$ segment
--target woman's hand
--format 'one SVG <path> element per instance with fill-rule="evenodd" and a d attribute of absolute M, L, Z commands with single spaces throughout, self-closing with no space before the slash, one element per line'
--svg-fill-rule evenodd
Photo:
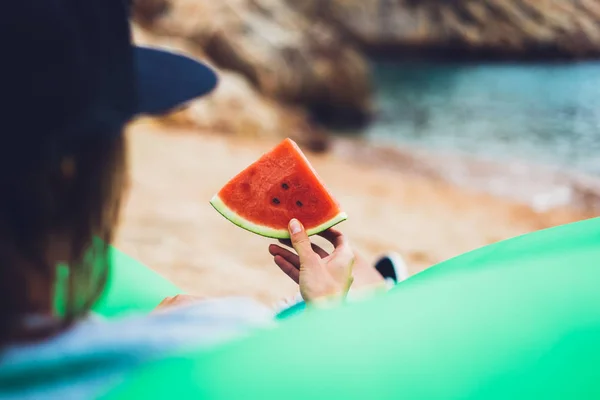
<path fill-rule="evenodd" d="M 300 222 L 293 218 L 288 227 L 292 239 L 279 241 L 294 248 L 296 254 L 277 245 L 271 245 L 268 250 L 274 257 L 274 262 L 291 278 L 300 285 L 300 292 L 304 300 L 308 302 L 330 296 L 343 296 L 348 292 L 353 280 L 352 271 L 355 259 L 354 254 L 343 234 L 335 229 L 329 229 L 319 234 L 333 244 L 335 250 L 330 254 L 317 245 L 311 243 L 304 228 Z"/>

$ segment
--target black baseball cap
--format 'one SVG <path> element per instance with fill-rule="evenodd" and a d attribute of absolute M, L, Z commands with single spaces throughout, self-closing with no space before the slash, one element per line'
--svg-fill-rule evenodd
<path fill-rule="evenodd" d="M 0 92 L 0 133 L 25 140 L 52 138 L 69 135 L 79 137 L 120 132 L 125 124 L 140 114 L 163 114 L 213 90 L 217 84 L 217 76 L 210 67 L 183 55 L 167 51 L 132 45 L 128 0 L 12 0 L 3 4 L 0 19 Z"/>

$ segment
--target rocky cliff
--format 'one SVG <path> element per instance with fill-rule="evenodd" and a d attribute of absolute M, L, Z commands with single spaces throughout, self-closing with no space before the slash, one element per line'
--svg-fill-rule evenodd
<path fill-rule="evenodd" d="M 231 71 L 221 70 L 212 63 L 199 46 L 185 39 L 157 35 L 133 24 L 133 38 L 137 44 L 157 47 L 184 54 L 207 63 L 219 71 L 219 85 L 211 95 L 191 102 L 187 107 L 159 119 L 161 123 L 198 128 L 207 131 L 246 137 L 272 138 L 291 137 L 301 145 L 314 151 L 322 151 L 327 148 L 328 140 L 324 132 L 308 123 L 308 115 L 301 108 L 279 103 L 258 92 L 245 76 Z"/>
<path fill-rule="evenodd" d="M 367 121 L 371 112 L 371 92 L 368 65 L 364 57 L 326 23 L 310 19 L 281 0 L 135 0 L 134 5 L 134 20 L 156 35 L 184 39 L 194 46 L 201 49 L 218 67 L 243 74 L 261 94 L 281 102 L 304 106 L 317 118 L 326 122 L 343 120 L 347 122 L 360 123 Z"/>
<path fill-rule="evenodd" d="M 247 135 L 274 136 L 293 136 L 317 149 L 325 149 L 326 137 L 316 131 L 314 121 L 362 125 L 372 115 L 370 73 L 364 52 L 404 58 L 412 54 L 458 58 L 469 56 L 518 58 L 563 57 L 581 58 L 600 55 L 600 0 L 210 0 L 134 0 L 133 15 L 138 41 L 175 48 L 212 63 L 220 71 L 221 83 L 215 94 L 166 119 L 209 129 Z"/>
<path fill-rule="evenodd" d="M 432 56 L 443 55 L 458 58 L 472 56 L 488 58 L 505 57 L 520 59 L 540 58 L 591 57 L 600 55 L 600 1 L 595 0 L 343 0 L 284 0 L 311 19 L 325 21 L 368 52 L 402 57 L 409 53 L 420 53 Z"/>

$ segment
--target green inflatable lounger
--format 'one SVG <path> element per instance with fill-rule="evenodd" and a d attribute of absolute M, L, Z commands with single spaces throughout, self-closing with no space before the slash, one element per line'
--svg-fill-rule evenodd
<path fill-rule="evenodd" d="M 92 312 L 107 318 L 111 318 L 137 312 L 147 313 L 153 310 L 164 298 L 184 293 L 181 289 L 137 260 L 120 251 L 114 247 L 110 247 L 109 252 L 111 269 L 106 287 L 102 296 L 94 306 Z M 300 303 L 276 316 L 277 319 L 284 319 L 300 313 L 304 310 L 304 303 Z"/>
<path fill-rule="evenodd" d="M 166 297 L 182 293 L 182 290 L 154 271 L 148 268 L 140 262 L 111 246 L 109 255 L 111 268 L 108 281 L 103 295 L 93 308 L 93 312 L 108 318 L 116 317 L 135 312 L 150 312 Z"/>
<path fill-rule="evenodd" d="M 332 309 L 309 312 L 282 322 L 277 327 L 208 351 L 178 355 L 143 367 L 108 395 L 107 399 L 303 399 L 503 399 L 600 399 L 600 219 L 584 221 L 541 231 L 491 245 L 455 258 L 428 269 L 400 284 L 386 295 Z"/>

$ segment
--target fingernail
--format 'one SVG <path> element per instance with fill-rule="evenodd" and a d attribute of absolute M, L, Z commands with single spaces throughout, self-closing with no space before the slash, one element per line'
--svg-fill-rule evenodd
<path fill-rule="evenodd" d="M 292 219 L 289 224 L 289 229 L 290 227 L 291 234 L 296 234 L 300 232 L 301 232 L 302 228 L 299 221 L 295 219 Z"/>

